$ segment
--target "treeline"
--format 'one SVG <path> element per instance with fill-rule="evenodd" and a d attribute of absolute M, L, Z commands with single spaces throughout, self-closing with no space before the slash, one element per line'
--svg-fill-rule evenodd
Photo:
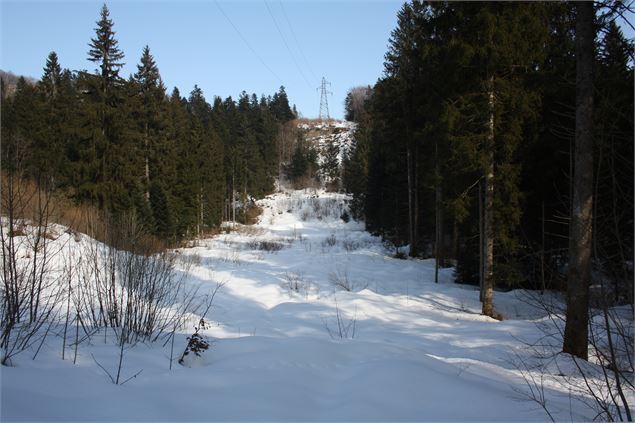
<path fill-rule="evenodd" d="M 385 75 L 376 83 L 361 113 L 349 99 L 347 114 L 360 123 L 356 132 L 356 146 L 345 162 L 344 179 L 346 190 L 354 194 L 353 212 L 365 217 L 368 229 L 385 237 L 398 246 L 408 244 L 410 256 L 436 257 L 438 265 L 456 264 L 457 281 L 477 284 L 484 281 L 501 288 L 519 287 L 563 289 L 566 283 L 569 245 L 569 223 L 572 210 L 576 123 L 576 4 L 539 2 L 496 3 L 466 2 L 412 2 L 403 5 L 385 57 Z M 596 275 L 611 281 L 610 290 L 615 301 L 632 301 L 633 264 L 633 48 L 614 21 L 622 5 L 617 1 L 595 12 L 593 66 L 593 165 L 591 175 L 593 187 L 593 264 Z M 491 298 L 483 303 L 486 314 L 491 314 Z"/>
<path fill-rule="evenodd" d="M 48 56 L 42 77 L 35 85 L 21 78 L 10 96 L 2 86 L 2 172 L 34 181 L 41 187 L 63 193 L 77 202 L 94 205 L 110 216 L 132 214 L 149 232 L 165 240 L 176 240 L 196 235 L 218 226 L 223 219 L 240 218 L 245 214 L 235 212 L 236 204 L 246 206 L 250 196 L 257 197 L 270 192 L 278 172 L 278 135 L 283 124 L 296 117 L 295 107 L 291 109 L 283 86 L 274 96 L 260 97 L 242 92 L 237 100 L 215 97 L 210 105 L 197 85 L 185 99 L 176 87 L 168 96 L 155 61 L 148 47 L 144 48 L 136 73 L 125 79 L 120 76 L 124 55 L 118 47 L 108 9 L 104 4 L 87 57 L 97 66 L 95 72 L 63 70 L 54 51 Z"/>

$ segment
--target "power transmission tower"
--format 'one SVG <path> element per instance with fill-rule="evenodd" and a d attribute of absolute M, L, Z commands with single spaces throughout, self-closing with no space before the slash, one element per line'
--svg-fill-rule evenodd
<path fill-rule="evenodd" d="M 333 94 L 332 92 L 327 90 L 327 85 L 331 86 L 331 83 L 326 81 L 326 80 L 323 76 L 320 88 L 319 86 L 316 90 L 320 90 L 321 94 L 320 97 L 320 104 L 319 119 L 322 120 L 326 119 L 330 119 L 327 95 L 329 94 Z"/>

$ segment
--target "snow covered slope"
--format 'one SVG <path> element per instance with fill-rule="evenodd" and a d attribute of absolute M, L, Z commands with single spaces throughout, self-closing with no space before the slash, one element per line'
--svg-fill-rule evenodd
<path fill-rule="evenodd" d="M 170 345 L 140 344 L 126 351 L 122 372 L 129 376 L 143 369 L 143 373 L 123 386 L 112 385 L 95 361 L 112 371 L 117 366 L 116 346 L 96 340 L 79 348 L 77 365 L 60 359 L 61 339 L 51 336 L 35 362 L 28 353 L 18 357 L 15 367 L 2 369 L 2 421 L 88 421 L 208 421 L 213 420 L 340 421 L 545 421 L 548 417 L 535 403 L 522 399 L 526 386 L 514 364 L 516 357 L 529 358 L 531 353 L 521 339 L 532 342 L 543 336 L 529 316 L 534 312 L 513 293 L 497 294 L 497 308 L 506 311 L 506 320 L 501 322 L 479 315 L 478 293 L 474 288 L 454 284 L 451 268 L 442 270 L 439 284 L 433 283 L 434 268 L 432 260 L 395 260 L 378 239 L 365 232 L 361 223 L 341 220 L 346 208 L 343 195 L 318 191 L 284 191 L 260 201 L 264 211 L 258 224 L 198 242 L 197 246 L 179 251 L 194 264 L 188 282 L 209 290 L 223 282 L 209 317 L 213 324 L 201 333 L 213 344 L 195 367 L 169 366 Z M 550 410 L 558 419 L 589 419 L 589 411 L 570 401 L 569 394 L 546 385 Z M 174 349 L 181 352 L 193 327 L 178 335 Z"/>
<path fill-rule="evenodd" d="M 338 159 L 340 164 L 346 155 L 351 149 L 353 141 L 353 133 L 358 124 L 349 121 L 331 120 L 322 121 L 318 120 L 309 120 L 307 121 L 300 121 L 298 128 L 304 131 L 307 142 L 317 150 L 319 164 L 323 163 L 328 153 L 328 147 L 334 144 L 339 152 Z"/>

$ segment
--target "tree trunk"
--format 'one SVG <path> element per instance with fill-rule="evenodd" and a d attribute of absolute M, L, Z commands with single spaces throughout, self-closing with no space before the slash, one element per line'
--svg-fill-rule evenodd
<path fill-rule="evenodd" d="M 485 171 L 485 185 L 483 215 L 483 247 L 484 251 L 483 272 L 483 287 L 482 314 L 489 316 L 493 316 L 493 266 L 494 256 L 493 252 L 494 248 L 493 231 L 494 169 L 494 79 L 491 75 L 489 81 L 488 104 L 489 112 L 487 146 L 486 145 L 487 163 Z"/>
<path fill-rule="evenodd" d="M 235 193 L 236 195 L 235 186 L 235 180 L 234 169 L 232 169 L 232 229 L 235 229 L 236 219 L 236 198 Z"/>
<path fill-rule="evenodd" d="M 546 288 L 545 275 L 545 209 L 544 200 L 542 201 L 541 216 L 541 250 L 540 261 L 541 283 L 541 295 L 545 293 Z"/>
<path fill-rule="evenodd" d="M 593 86 L 592 75 L 594 44 L 594 32 L 593 25 L 594 11 L 592 2 L 581 2 L 576 4 L 577 13 L 576 22 L 576 123 L 573 184 L 573 197 L 570 228 L 569 261 L 569 268 L 567 290 L 567 304 L 566 321 L 563 344 L 563 352 L 571 354 L 585 360 L 588 359 L 589 286 L 591 281 L 591 267 L 593 204 Z"/>
<path fill-rule="evenodd" d="M 479 181 L 478 188 L 478 199 L 479 219 L 478 223 L 479 227 L 479 290 L 479 301 L 483 303 L 484 271 L 484 250 L 483 211 L 483 188 L 482 183 L 483 182 Z"/>
<path fill-rule="evenodd" d="M 455 216 L 453 219 L 452 242 L 452 258 L 455 264 L 458 259 L 459 241 L 459 229 L 458 220 Z"/>
<path fill-rule="evenodd" d="M 418 180 L 417 159 L 418 155 L 417 146 L 416 144 L 413 146 L 414 152 L 412 159 L 412 167 L 413 189 L 413 236 L 412 245 L 414 245 L 414 250 L 411 249 L 412 257 L 416 257 L 419 253 L 418 248 L 419 240 L 418 236 L 419 232 L 419 191 Z"/>
<path fill-rule="evenodd" d="M 438 182 L 435 191 L 435 283 L 438 283 L 438 275 L 439 267 L 443 265 L 443 227 L 442 204 L 442 187 Z"/>
<path fill-rule="evenodd" d="M 145 174 L 145 180 L 146 184 L 145 197 L 148 202 L 150 198 L 149 190 L 150 184 L 149 159 L 149 131 L 147 121 L 145 124 L 144 142 Z"/>
<path fill-rule="evenodd" d="M 198 205 L 197 222 L 197 237 L 200 237 L 201 234 L 203 210 L 202 199 L 202 186 L 200 186 L 199 189 L 199 193 L 197 196 Z"/>
<path fill-rule="evenodd" d="M 408 222 L 410 250 L 409 255 L 413 258 L 417 253 L 416 249 L 415 230 L 415 199 L 414 190 L 413 163 L 412 151 L 409 139 L 408 141 L 407 152 L 407 161 L 408 203 L 408 214 L 409 220 Z"/>

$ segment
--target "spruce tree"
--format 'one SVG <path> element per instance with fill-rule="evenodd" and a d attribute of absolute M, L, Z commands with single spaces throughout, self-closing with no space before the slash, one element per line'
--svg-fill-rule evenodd
<path fill-rule="evenodd" d="M 96 199 L 100 208 L 113 207 L 112 196 L 121 197 L 116 201 L 122 207 L 128 202 L 123 200 L 122 193 L 123 187 L 113 178 L 116 173 L 121 172 L 117 168 L 117 163 L 123 158 L 115 156 L 123 151 L 114 144 L 121 134 L 117 133 L 121 128 L 115 116 L 118 112 L 117 105 L 122 102 L 121 93 L 124 82 L 119 76 L 119 70 L 125 64 L 121 61 L 125 55 L 119 50 L 113 27 L 113 22 L 109 17 L 110 13 L 105 3 L 100 11 L 100 18 L 95 29 L 96 35 L 89 44 L 88 60 L 99 65 L 95 75 L 84 75 L 81 81 L 84 91 L 90 100 L 89 107 L 95 110 L 84 110 L 87 121 L 85 127 L 99 128 L 91 134 L 86 134 L 91 138 L 91 144 L 86 152 L 91 156 L 90 172 L 87 183 L 88 194 L 92 199 Z"/>
<path fill-rule="evenodd" d="M 296 116 L 292 110 L 289 105 L 288 97 L 284 86 L 281 86 L 278 92 L 274 94 L 270 105 L 272 113 L 279 122 L 284 123 L 291 120 L 295 118 Z"/>
<path fill-rule="evenodd" d="M 545 36 L 547 27 L 541 5 L 527 4 L 489 4 L 485 6 L 469 4 L 452 4 L 452 8 L 464 22 L 458 36 L 466 51 L 470 52 L 468 62 L 476 71 L 466 76 L 467 88 L 455 103 L 459 108 L 452 113 L 458 118 L 453 125 L 458 129 L 453 136 L 458 148 L 469 154 L 468 162 L 477 164 L 483 178 L 482 235 L 481 274 L 483 313 L 489 315 L 493 313 L 492 297 L 494 283 L 510 284 L 518 278 L 517 267 L 514 261 L 518 245 L 516 229 L 520 220 L 519 169 L 517 151 L 523 136 L 524 127 L 534 108 L 535 95 L 527 89 L 526 82 L 528 70 L 535 69 L 542 59 L 540 46 Z M 475 121 L 482 125 L 470 125 Z"/>
<path fill-rule="evenodd" d="M 100 79 L 101 85 L 101 93 L 107 98 L 112 87 L 120 81 L 119 72 L 120 68 L 125 64 L 121 61 L 124 57 L 124 53 L 118 49 L 118 42 L 115 38 L 115 33 L 113 29 L 114 23 L 109 17 L 110 13 L 105 2 L 100 13 L 100 18 L 95 29 L 96 34 L 95 38 L 91 38 L 90 49 L 88 53 L 88 60 L 98 64 L 99 68 L 96 72 Z"/>
<path fill-rule="evenodd" d="M 576 29 L 576 126 L 572 208 L 571 213 L 569 259 L 567 289 L 567 304 L 566 321 L 563 342 L 563 352 L 574 355 L 584 360 L 588 359 L 589 290 L 591 282 L 591 266 L 593 223 L 593 88 L 592 72 L 595 33 L 594 26 L 594 10 L 592 2 L 581 2 L 577 4 Z"/>
<path fill-rule="evenodd" d="M 42 102 L 42 108 L 40 119 L 43 124 L 42 139 L 36 151 L 42 155 L 46 170 L 45 174 L 50 182 L 54 181 L 56 186 L 69 185 L 71 176 L 70 164 L 67 155 L 75 145 L 78 124 L 76 111 L 77 93 L 72 73 L 66 69 L 62 70 L 55 52 L 51 52 L 48 56 L 42 77 L 38 84 Z"/>
<path fill-rule="evenodd" d="M 41 79 L 40 84 L 41 88 L 46 99 L 49 101 L 55 100 L 59 93 L 62 75 L 62 70 L 58 60 L 58 56 L 53 50 L 48 57 L 44 69 L 44 73 Z"/>
<path fill-rule="evenodd" d="M 633 44 L 627 41 L 616 23 L 611 21 L 603 38 L 599 41 L 597 71 L 594 81 L 596 96 L 594 118 L 594 151 L 595 163 L 594 192 L 596 206 L 594 210 L 594 260 L 611 282 L 605 288 L 611 299 L 617 303 L 631 302 L 633 297 L 632 287 L 633 269 L 625 264 L 633 260 L 633 173 L 634 165 L 633 144 L 632 140 L 634 115 L 633 96 L 633 69 L 630 59 L 633 55 Z"/>
<path fill-rule="evenodd" d="M 158 68 L 151 54 L 148 46 L 146 45 L 143 50 L 140 62 L 137 66 L 137 72 L 134 76 L 134 80 L 138 87 L 141 103 L 140 114 L 139 118 L 140 128 L 143 136 L 144 174 L 145 196 L 147 200 L 150 197 L 149 188 L 151 184 L 151 175 L 156 175 L 160 174 L 158 167 L 159 134 L 162 124 L 162 118 L 161 114 L 165 93 L 161 80 Z"/>

